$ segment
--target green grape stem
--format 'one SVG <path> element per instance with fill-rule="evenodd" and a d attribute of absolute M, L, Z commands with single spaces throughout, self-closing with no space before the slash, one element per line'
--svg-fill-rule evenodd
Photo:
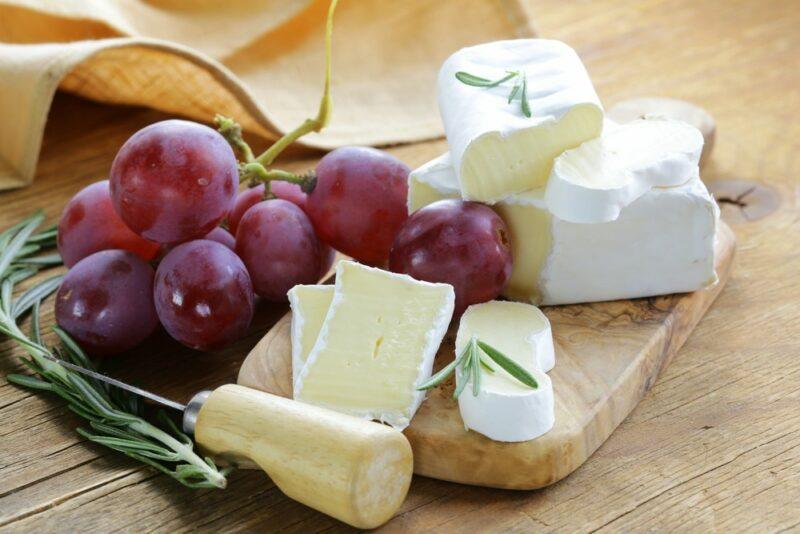
<path fill-rule="evenodd" d="M 271 181 L 279 180 L 299 185 L 302 191 L 309 194 L 314 188 L 316 184 L 316 173 L 311 171 L 301 174 L 292 173 L 287 171 L 276 169 L 268 169 L 257 162 L 242 164 L 240 172 L 243 181 L 248 181 L 252 183 L 265 183 L 267 187 L 265 193 L 269 194 L 269 185 Z"/>
<path fill-rule="evenodd" d="M 276 141 L 265 151 L 257 157 L 253 157 L 253 151 L 243 138 L 241 126 L 232 119 L 218 114 L 213 120 L 218 130 L 233 148 L 240 161 L 240 183 L 249 182 L 265 182 L 265 193 L 268 198 L 270 194 L 270 181 L 281 180 L 300 185 L 302 190 L 307 193 L 314 189 L 316 178 L 309 173 L 300 175 L 288 172 L 268 169 L 283 151 L 295 141 L 312 132 L 319 132 L 329 124 L 332 109 L 331 86 L 331 46 L 333 26 L 333 16 L 339 0 L 331 0 L 326 21 L 325 44 L 325 58 L 326 66 L 323 93 L 316 117 L 304 120 L 297 128 L 286 133 Z"/>

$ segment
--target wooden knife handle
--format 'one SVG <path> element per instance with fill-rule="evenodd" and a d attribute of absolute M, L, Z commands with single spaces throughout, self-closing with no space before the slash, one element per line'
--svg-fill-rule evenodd
<path fill-rule="evenodd" d="M 285 494 L 293 499 L 358 528 L 374 528 L 389 520 L 405 499 L 413 472 L 413 459 L 411 447 L 402 433 L 390 427 L 230 383 L 213 391 L 199 410 L 195 426 L 196 442 L 213 454 L 228 459 L 246 458 L 259 465 Z"/>

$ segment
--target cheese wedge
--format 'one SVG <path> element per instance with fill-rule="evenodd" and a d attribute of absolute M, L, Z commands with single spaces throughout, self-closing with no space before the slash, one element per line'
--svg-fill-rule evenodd
<path fill-rule="evenodd" d="M 296 285 L 288 293 L 289 304 L 292 311 L 291 336 L 292 352 L 292 381 L 293 387 L 316 341 L 334 295 L 334 285 Z"/>
<path fill-rule="evenodd" d="M 622 209 L 654 187 L 676 186 L 687 182 L 696 172 L 703 146 L 703 136 L 698 129 L 684 122 L 660 118 L 636 120 L 621 126 L 606 127 L 603 135 L 565 152 L 556 158 L 546 187 L 545 202 L 551 214 L 565 221 L 580 223 L 608 222 L 618 218 Z"/>
<path fill-rule="evenodd" d="M 397 274 L 343 260 L 337 267 L 334 294 L 318 336 L 295 383 L 294 399 L 360 417 L 378 420 L 399 429 L 406 427 L 424 398 L 424 392 L 415 388 L 430 377 L 433 361 L 452 316 L 454 305 L 454 292 L 452 286 L 418 281 L 406 275 Z"/>
<path fill-rule="evenodd" d="M 509 226 L 514 263 L 511 279 L 503 295 L 514 300 L 552 305 L 644 297 L 697 290 L 715 282 L 714 259 L 714 239 L 719 213 L 718 206 L 701 181 L 696 167 L 687 182 L 679 186 L 652 188 L 621 210 L 616 220 L 600 223 L 573 223 L 556 218 L 547 207 L 542 189 L 511 196 L 493 206 Z M 431 185 L 431 191 L 442 191 L 441 199 L 453 194 L 454 172 L 444 179 L 440 168 L 435 188 Z M 420 179 L 419 172 L 414 172 L 410 183 L 409 196 Z"/>
<path fill-rule="evenodd" d="M 528 304 L 495 301 L 469 306 L 461 319 L 456 340 L 456 353 L 460 354 L 473 337 L 480 339 L 503 353 L 532 374 L 538 385 L 535 390 L 523 384 L 492 362 L 493 373 L 482 370 L 480 391 L 476 397 L 471 389 L 471 376 L 462 378 L 457 374 L 457 383 L 467 378 L 468 383 L 459 396 L 459 409 L 466 428 L 480 433 L 494 440 L 511 442 L 526 441 L 542 435 L 551 429 L 555 420 L 552 382 L 545 372 L 554 366 L 554 354 L 552 336 L 549 321 L 539 309 Z"/>
<path fill-rule="evenodd" d="M 449 57 L 440 68 L 437 90 L 439 107 L 458 180 L 463 198 L 493 203 L 513 194 L 545 185 L 555 158 L 564 151 L 599 136 L 603 127 L 603 110 L 586 70 L 574 50 L 562 42 L 542 39 L 523 39 L 492 42 L 462 49 Z M 456 79 L 456 73 L 465 72 L 492 81 L 505 77 L 508 71 L 520 72 L 520 76 L 491 88 L 468 85 Z M 520 82 L 523 74 L 526 80 L 528 104 L 532 115 L 528 118 L 522 112 L 520 87 L 510 103 L 509 96 L 514 84 Z"/>

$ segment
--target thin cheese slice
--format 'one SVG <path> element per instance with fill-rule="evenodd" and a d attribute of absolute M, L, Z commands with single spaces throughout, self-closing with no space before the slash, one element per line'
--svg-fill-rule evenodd
<path fill-rule="evenodd" d="M 399 429 L 406 427 L 424 398 L 424 393 L 415 388 L 430 377 L 433 361 L 453 313 L 454 293 L 452 286 L 418 281 L 408 276 L 389 272 L 344 260 L 337 265 L 334 295 L 318 337 L 295 384 L 294 399 L 354 415 L 387 423 Z"/>
<path fill-rule="evenodd" d="M 306 361 L 311 350 L 315 344 L 334 295 L 334 285 L 296 285 L 288 293 L 289 302 L 292 312 L 291 334 L 292 350 L 292 381 L 293 387 Z"/>
<path fill-rule="evenodd" d="M 551 430 L 555 420 L 552 382 L 544 372 L 553 368 L 555 361 L 552 334 L 549 322 L 542 312 L 532 305 L 513 302 L 493 301 L 471 306 L 465 311 L 459 326 L 456 342 L 456 353 L 460 354 L 470 341 L 474 337 L 499 350 L 529 372 L 538 383 L 538 387 L 533 389 L 521 383 L 492 361 L 493 373 L 482 370 L 479 395 L 474 395 L 471 385 L 471 377 L 465 377 L 469 382 L 458 397 L 459 409 L 466 428 L 476 431 L 494 440 L 513 442 L 531 440 Z M 459 376 L 457 382 L 464 379 Z"/>

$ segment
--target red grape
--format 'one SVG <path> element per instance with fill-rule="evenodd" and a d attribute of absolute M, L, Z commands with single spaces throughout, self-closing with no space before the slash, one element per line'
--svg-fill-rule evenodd
<path fill-rule="evenodd" d="M 159 249 L 159 244 L 141 238 L 126 226 L 114 210 L 110 196 L 108 179 L 88 185 L 71 198 L 63 210 L 58 226 L 58 250 L 66 266 L 71 267 L 84 258 L 100 250 L 121 249 L 130 251 L 147 261 L 155 257 Z"/>
<path fill-rule="evenodd" d="M 316 283 L 321 275 L 323 246 L 314 232 L 314 228 L 305 213 L 293 203 L 280 199 L 272 199 L 260 203 L 250 208 L 241 219 L 236 236 L 236 252 L 242 259 L 250 274 L 256 294 L 270 301 L 285 301 L 287 292 L 295 285 Z"/>
<path fill-rule="evenodd" d="M 406 202 L 409 167 L 393 156 L 383 151 L 365 147 L 343 147 L 333 151 L 322 158 L 316 168 L 317 180 L 315 188 L 308 195 L 306 210 L 321 239 L 340 251 L 364 263 L 378 265 L 386 262 L 395 235 L 408 216 Z"/>
<path fill-rule="evenodd" d="M 111 170 L 111 194 L 115 209 L 127 226 L 143 237 L 160 243 L 173 244 L 204 236 L 220 223 L 233 206 L 238 182 L 237 162 L 232 149 L 220 134 L 207 126 L 183 120 L 166 120 L 143 128 L 127 140 L 115 157 Z"/>
<path fill-rule="evenodd" d="M 270 185 L 272 194 L 276 197 L 293 203 L 305 211 L 307 204 L 307 195 L 302 190 L 299 185 L 289 182 L 277 180 L 278 181 L 272 181 Z"/>
<path fill-rule="evenodd" d="M 149 336 L 158 325 L 153 299 L 153 289 L 154 273 L 152 267 L 133 253 L 121 250 L 103 250 L 90 255 L 78 262 L 67 273 L 57 293 L 55 307 L 55 314 L 58 324 L 72 336 L 89 354 L 100 355 L 114 354 L 133 348 Z"/>
<path fill-rule="evenodd" d="M 239 193 L 236 198 L 233 206 L 228 217 L 228 224 L 231 234 L 235 236 L 238 228 L 239 223 L 246 211 L 263 200 L 265 188 L 265 184 L 261 183 L 251 188 L 246 189 Z"/>
<path fill-rule="evenodd" d="M 498 297 L 509 281 L 512 268 L 512 257 L 506 224 L 493 210 L 482 204 L 453 199 L 435 202 L 419 210 L 410 216 L 398 233 L 391 250 L 390 267 L 392 271 L 408 274 L 417 279 L 432 282 L 444 282 L 453 285 L 456 297 L 454 315 L 460 315 L 469 305 L 491 300 Z"/>
<path fill-rule="evenodd" d="M 249 327 L 254 311 L 254 296 L 250 278 L 243 263 L 236 254 L 220 243 L 208 240 L 195 240 L 177 246 L 166 255 L 156 271 L 154 294 L 156 310 L 161 323 L 172 337 L 188 347 L 200 350 L 219 348 L 243 336 Z"/>
<path fill-rule="evenodd" d="M 214 241 L 219 243 L 223 245 L 232 250 L 236 249 L 235 248 L 235 239 L 231 233 L 221 227 L 216 227 L 203 238 L 204 239 Z"/>
<path fill-rule="evenodd" d="M 261 183 L 253 187 L 240 192 L 237 197 L 233 208 L 228 218 L 228 223 L 231 233 L 235 235 L 240 221 L 245 212 L 251 207 L 263 200 L 265 188 L 265 184 Z M 270 182 L 271 192 L 278 198 L 291 202 L 295 204 L 305 211 L 307 198 L 305 193 L 301 189 L 299 185 L 288 182 L 278 180 Z"/>

